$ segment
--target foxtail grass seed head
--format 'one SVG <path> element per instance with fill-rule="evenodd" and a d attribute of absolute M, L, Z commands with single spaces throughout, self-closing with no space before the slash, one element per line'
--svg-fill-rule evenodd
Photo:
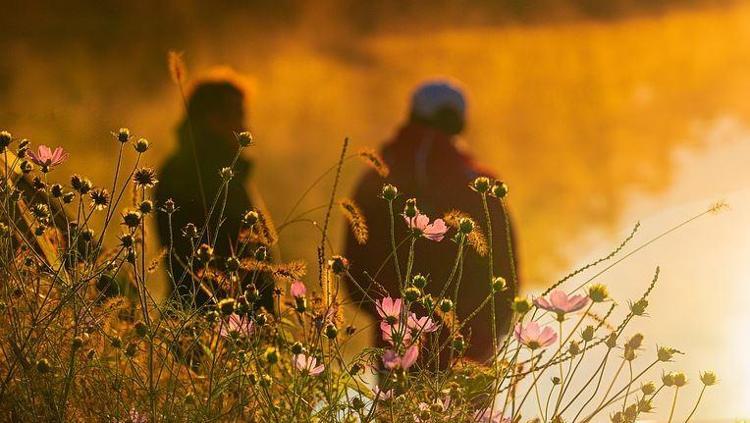
<path fill-rule="evenodd" d="M 717 381 L 717 377 L 715 373 L 711 371 L 707 371 L 700 374 L 700 379 L 702 383 L 706 386 L 712 386 L 716 384 L 718 380 Z"/>
<path fill-rule="evenodd" d="M 129 142 L 131 138 L 131 134 L 128 128 L 120 128 L 117 132 L 113 134 L 119 142 L 124 144 L 125 143 Z"/>
<path fill-rule="evenodd" d="M 470 187 L 473 190 L 481 194 L 487 193 L 491 186 L 491 180 L 487 177 L 481 176 L 476 178 L 471 182 Z"/>
<path fill-rule="evenodd" d="M 363 245 L 367 243 L 369 236 L 369 230 L 367 226 L 366 220 L 360 208 L 353 200 L 347 199 L 342 199 L 339 203 L 340 208 L 351 229 L 351 231 L 355 238 L 358 244 Z"/>
<path fill-rule="evenodd" d="M 516 313 L 522 315 L 526 313 L 530 310 L 532 305 L 528 298 L 524 297 L 516 297 L 513 301 L 512 306 L 512 310 Z"/>
<path fill-rule="evenodd" d="M 603 302 L 607 300 L 609 296 L 608 290 L 606 286 L 602 284 L 594 284 L 588 287 L 588 295 L 592 302 L 597 303 Z"/>
<path fill-rule="evenodd" d="M 631 313 L 635 316 L 641 316 L 645 315 L 646 310 L 648 306 L 648 301 L 645 299 L 641 299 L 631 304 L 630 303 L 630 307 Z"/>
<path fill-rule="evenodd" d="M 139 153 L 144 153 L 148 150 L 149 146 L 149 142 L 148 140 L 144 138 L 140 138 L 135 142 L 134 147 L 135 151 Z"/>
<path fill-rule="evenodd" d="M 493 185 L 491 189 L 491 194 L 495 197 L 501 199 L 506 197 L 509 191 L 509 189 L 506 183 L 500 181 L 496 181 Z"/>
<path fill-rule="evenodd" d="M 358 151 L 357 155 L 362 161 L 376 172 L 380 177 L 385 178 L 389 175 L 390 169 L 379 154 L 375 150 L 368 148 L 363 148 Z"/>
<path fill-rule="evenodd" d="M 179 86 L 183 83 L 185 79 L 187 74 L 186 67 L 183 57 L 183 53 L 172 50 L 169 50 L 167 57 L 168 65 L 172 81 Z"/>
<path fill-rule="evenodd" d="M 388 201 L 392 201 L 396 198 L 397 198 L 399 194 L 398 189 L 396 186 L 389 184 L 385 184 L 382 189 L 381 193 L 381 197 L 386 200 Z"/>
<path fill-rule="evenodd" d="M 508 287 L 507 282 L 504 277 L 498 276 L 497 276 L 492 279 L 492 286 L 493 292 L 497 293 L 505 291 Z"/>
<path fill-rule="evenodd" d="M 241 147 L 245 147 L 252 146 L 254 143 L 254 139 L 252 134 L 248 131 L 243 131 L 237 134 L 236 133 L 236 137 L 238 142 Z"/>

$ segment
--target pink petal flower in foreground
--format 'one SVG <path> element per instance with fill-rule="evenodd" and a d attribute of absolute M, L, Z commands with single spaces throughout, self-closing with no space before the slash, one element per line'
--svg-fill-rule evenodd
<path fill-rule="evenodd" d="M 393 398 L 393 390 L 382 391 L 379 386 L 376 386 L 373 390 L 374 395 L 375 393 L 375 399 L 378 401 L 386 401 Z"/>
<path fill-rule="evenodd" d="M 415 344 L 406 350 L 403 356 L 399 356 L 394 350 L 386 350 L 382 357 L 385 368 L 391 370 L 400 368 L 406 370 L 412 366 L 417 360 L 419 353 L 419 349 Z"/>
<path fill-rule="evenodd" d="M 39 145 L 36 153 L 30 149 L 28 152 L 29 156 L 34 163 L 41 167 L 42 172 L 48 172 L 53 167 L 62 163 L 67 159 L 68 155 L 62 147 L 56 147 L 53 152 L 47 145 Z"/>
<path fill-rule="evenodd" d="M 290 291 L 292 296 L 296 298 L 301 298 L 305 296 L 306 294 L 306 287 L 303 282 L 299 281 L 295 281 L 291 286 Z"/>
<path fill-rule="evenodd" d="M 231 314 L 226 323 L 221 326 L 220 335 L 223 337 L 228 337 L 236 335 L 250 337 L 254 331 L 253 322 L 249 319 L 235 314 Z"/>
<path fill-rule="evenodd" d="M 541 297 L 535 299 L 534 302 L 537 307 L 545 310 L 554 312 L 561 316 L 565 314 L 577 311 L 585 307 L 589 301 L 589 297 L 582 295 L 569 295 L 562 290 L 556 289 L 551 292 L 548 299 Z"/>
<path fill-rule="evenodd" d="M 483 410 L 477 410 L 474 416 L 474 421 L 481 423 L 510 423 L 513 421 L 509 418 L 507 418 L 502 415 L 502 407 L 497 407 L 496 405 L 494 412 L 491 407 Z"/>
<path fill-rule="evenodd" d="M 297 369 L 304 373 L 314 376 L 318 375 L 324 371 L 325 367 L 323 364 L 318 365 L 315 357 L 304 355 L 306 354 L 297 354 L 294 358 L 294 364 Z"/>
<path fill-rule="evenodd" d="M 383 340 L 395 346 L 402 344 L 406 345 L 410 344 L 412 340 L 411 330 L 402 323 L 391 324 L 383 320 L 380 325 Z"/>
<path fill-rule="evenodd" d="M 516 325 L 514 333 L 517 340 L 522 344 L 533 350 L 546 347 L 554 343 L 557 339 L 558 335 L 551 327 L 546 326 L 542 329 L 537 322 L 530 322 L 524 325 L 520 323 Z"/>
<path fill-rule="evenodd" d="M 411 218 L 404 216 L 406 222 L 410 229 L 417 231 L 426 238 L 436 242 L 441 242 L 448 228 L 442 219 L 437 219 L 432 223 L 429 222 L 429 218 L 424 214 L 418 213 L 416 217 Z"/>
<path fill-rule="evenodd" d="M 439 324 L 435 323 L 434 320 L 426 316 L 419 318 L 418 319 L 415 313 L 410 313 L 407 323 L 407 326 L 414 332 L 428 333 L 435 332 L 439 328 Z"/>
<path fill-rule="evenodd" d="M 379 315 L 385 320 L 391 323 L 394 323 L 398 321 L 400 317 L 402 301 L 401 299 L 395 299 L 395 300 L 390 297 L 385 297 L 380 301 L 376 301 L 376 309 Z"/>

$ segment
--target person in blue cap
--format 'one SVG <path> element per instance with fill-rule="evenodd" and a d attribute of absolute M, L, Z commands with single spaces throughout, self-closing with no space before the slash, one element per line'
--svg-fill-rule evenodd
<path fill-rule="evenodd" d="M 467 102 L 462 90 L 455 82 L 448 80 L 434 80 L 423 83 L 413 93 L 408 118 L 392 139 L 381 148 L 382 157 L 392 171 L 385 180 L 374 171 L 368 171 L 357 184 L 353 199 L 360 207 L 372 234 L 379 234 L 364 245 L 360 245 L 352 233 L 347 236 L 344 255 L 349 261 L 352 274 L 362 282 L 369 282 L 364 272 L 373 277 L 391 252 L 389 214 L 386 202 L 380 198 L 385 182 L 398 188 L 401 198 L 416 198 L 419 211 L 433 218 L 443 217 L 448 211 L 459 210 L 473 218 L 477 225 L 484 228 L 484 211 L 480 195 L 468 188 L 477 177 L 484 176 L 496 179 L 492 172 L 480 166 L 469 153 L 463 150 L 456 141 L 466 126 Z M 518 290 L 518 279 L 513 277 L 511 269 L 511 255 L 518 266 L 515 248 L 509 251 L 506 235 L 515 243 L 514 233 L 506 234 L 506 223 L 510 217 L 505 214 L 498 200 L 490 198 L 494 245 L 492 257 L 496 276 L 505 277 L 508 288 L 496 296 L 496 312 L 498 336 L 509 331 L 511 313 L 510 305 Z M 449 275 L 456 256 L 456 244 L 446 239 L 441 242 L 417 245 L 413 274 L 429 275 L 429 282 L 423 291 L 437 297 Z M 460 298 L 457 309 L 459 319 L 473 313 L 490 293 L 490 287 L 487 259 L 469 248 L 464 257 Z M 462 332 L 470 347 L 466 351 L 466 357 L 480 362 L 492 357 L 492 331 L 490 323 L 490 307 L 486 305 Z M 395 269 L 389 261 L 374 279 L 393 297 L 401 297 Z M 361 309 L 378 319 L 375 307 L 364 302 L 364 293 L 350 282 L 349 291 L 354 301 L 363 304 Z M 402 218 L 396 217 L 396 243 L 407 237 L 407 228 Z M 399 251 L 400 267 L 403 271 L 406 267 L 408 245 L 404 244 Z M 369 294 L 383 296 L 373 289 Z"/>

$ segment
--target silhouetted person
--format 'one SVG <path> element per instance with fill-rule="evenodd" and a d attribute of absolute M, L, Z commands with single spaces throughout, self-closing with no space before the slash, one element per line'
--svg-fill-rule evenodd
<path fill-rule="evenodd" d="M 160 170 L 156 193 L 157 205 L 162 206 L 171 197 L 179 209 L 173 213 L 171 229 L 174 252 L 173 259 L 174 277 L 178 284 L 186 269 L 179 262 L 185 263 L 192 250 L 191 241 L 181 233 L 188 223 L 192 223 L 200 232 L 206 222 L 206 217 L 216 196 L 222 185 L 222 180 L 219 173 L 222 168 L 230 166 L 238 151 L 237 134 L 244 130 L 246 90 L 230 75 L 196 82 L 189 93 L 187 104 L 188 114 L 178 127 L 178 148 L 167 160 Z M 253 167 L 253 162 L 240 155 L 233 167 L 234 176 L 229 183 L 227 200 L 224 209 L 222 222 L 214 248 L 215 264 L 220 267 L 223 259 L 240 253 L 234 250 L 241 227 L 241 216 L 253 207 L 253 200 L 245 187 Z M 177 288 L 182 299 L 187 303 L 192 303 L 192 292 L 196 293 L 195 303 L 200 306 L 211 298 L 196 286 L 196 281 L 188 275 Z M 270 278 L 264 277 L 257 284 L 263 295 L 260 304 L 272 312 L 272 289 Z M 166 213 L 159 213 L 158 223 L 160 240 L 165 249 L 169 245 L 170 229 Z M 222 194 L 211 217 L 208 231 L 213 239 L 217 236 L 217 227 L 222 206 Z M 245 249 L 243 256 L 251 255 L 257 246 Z M 195 244 L 208 242 L 206 236 Z M 217 296 L 221 296 L 220 290 L 214 286 Z"/>
<path fill-rule="evenodd" d="M 391 252 L 387 202 L 379 197 L 384 183 L 394 184 L 402 195 L 394 204 L 403 205 L 403 199 L 416 197 L 418 209 L 433 219 L 442 217 L 446 212 L 457 209 L 469 214 L 484 231 L 484 214 L 480 195 L 467 187 L 478 176 L 494 177 L 491 172 L 481 167 L 457 145 L 457 136 L 464 130 L 466 104 L 462 92 L 449 82 L 435 81 L 420 86 L 413 94 L 410 114 L 407 121 L 382 149 L 382 156 L 392 171 L 386 181 L 373 171 L 368 171 L 357 186 L 354 199 L 360 206 L 373 236 L 366 245 L 359 245 L 351 234 L 347 238 L 344 254 L 350 261 L 353 274 L 364 284 L 369 280 L 361 275 L 364 270 L 373 276 Z M 422 239 L 417 242 L 414 270 L 412 274 L 421 273 L 431 278 L 425 292 L 437 297 L 450 272 L 456 256 L 457 245 L 447 237 L 441 242 L 437 243 Z M 458 306 L 458 317 L 464 318 L 471 314 L 490 293 L 487 260 L 467 246 L 465 255 Z M 509 254 L 506 239 L 506 217 L 497 199 L 488 198 L 493 227 L 495 276 L 503 276 L 512 285 Z M 481 361 L 492 356 L 490 309 L 488 304 L 461 333 L 471 336 L 467 357 Z M 499 336 L 507 332 L 511 313 L 510 304 L 517 291 L 516 285 L 496 297 L 496 311 Z M 390 260 L 376 279 L 394 297 L 401 297 L 393 264 Z M 407 229 L 402 216 L 395 216 L 396 243 L 407 237 Z M 399 250 L 401 273 L 405 272 L 408 249 L 408 241 Z M 349 291 L 355 301 L 361 301 L 363 296 L 360 290 L 350 284 Z M 364 309 L 378 319 L 374 305 L 366 304 Z M 452 286 L 446 296 L 452 297 Z M 394 211 L 401 214 L 402 208 Z"/>

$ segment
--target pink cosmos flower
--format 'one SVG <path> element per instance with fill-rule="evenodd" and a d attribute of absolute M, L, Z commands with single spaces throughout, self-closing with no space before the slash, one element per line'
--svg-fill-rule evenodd
<path fill-rule="evenodd" d="M 411 330 L 408 330 L 408 325 L 406 328 L 403 323 L 399 323 L 391 324 L 383 320 L 380 325 L 383 340 L 393 345 L 398 345 L 402 343 L 405 345 L 409 345 L 412 340 Z"/>
<path fill-rule="evenodd" d="M 410 229 L 417 231 L 426 238 L 436 242 L 441 242 L 448 229 L 445 223 L 442 219 L 437 219 L 432 223 L 430 223 L 429 219 L 425 214 L 418 213 L 415 217 L 411 218 L 404 216 L 406 222 Z"/>
<path fill-rule="evenodd" d="M 379 315 L 385 320 L 389 322 L 394 323 L 398 321 L 400 317 L 402 302 L 400 298 L 395 300 L 390 297 L 385 297 L 380 301 L 376 301 L 376 309 Z"/>
<path fill-rule="evenodd" d="M 301 298 L 305 296 L 306 294 L 306 287 L 302 281 L 296 281 L 291 285 L 290 292 L 291 290 L 291 295 L 296 298 Z"/>
<path fill-rule="evenodd" d="M 520 323 L 516 325 L 514 333 L 517 340 L 524 345 L 533 350 L 546 347 L 554 343 L 557 339 L 558 335 L 551 327 L 546 326 L 542 329 L 537 322 L 530 322 L 524 325 Z"/>
<path fill-rule="evenodd" d="M 377 385 L 373 390 L 373 392 L 375 396 L 376 401 L 386 401 L 392 399 L 394 394 L 393 390 L 382 391 Z"/>
<path fill-rule="evenodd" d="M 510 423 L 513 421 L 511 419 L 503 416 L 501 408 L 496 406 L 494 412 L 491 407 L 481 410 L 476 411 L 474 416 L 474 420 L 480 423 Z"/>
<path fill-rule="evenodd" d="M 435 323 L 434 320 L 426 316 L 419 318 L 418 319 L 415 313 L 410 313 L 407 323 L 407 325 L 413 332 L 420 333 L 428 333 L 435 332 L 439 328 L 439 324 Z"/>
<path fill-rule="evenodd" d="M 536 298 L 534 301 L 535 305 L 540 308 L 545 310 L 554 312 L 561 316 L 565 314 L 577 311 L 585 307 L 589 301 L 589 297 L 582 295 L 569 295 L 562 290 L 557 289 L 552 291 L 549 296 L 549 300 L 543 297 Z"/>
<path fill-rule="evenodd" d="M 304 373 L 314 376 L 318 375 L 324 371 L 325 367 L 323 364 L 318 365 L 315 357 L 304 355 L 306 354 L 297 354 L 294 358 L 294 364 L 297 369 Z"/>
<path fill-rule="evenodd" d="M 412 366 L 417 360 L 419 353 L 419 348 L 415 345 L 414 345 L 406 349 L 403 356 L 399 356 L 394 350 L 386 350 L 382 357 L 385 368 L 389 370 L 400 368 L 406 370 Z"/>
<path fill-rule="evenodd" d="M 226 323 L 221 326 L 220 335 L 223 337 L 229 337 L 238 335 L 248 337 L 252 335 L 254 329 L 253 322 L 249 319 L 240 316 L 236 314 L 231 314 Z"/>
<path fill-rule="evenodd" d="M 30 149 L 28 153 L 33 162 L 41 167 L 42 172 L 48 172 L 51 168 L 60 164 L 67 159 L 68 155 L 62 147 L 56 147 L 53 152 L 47 145 L 39 145 L 36 153 Z"/>
<path fill-rule="evenodd" d="M 145 415 L 140 414 L 135 408 L 131 408 L 128 413 L 128 418 L 123 422 L 128 423 L 148 423 L 148 417 Z"/>

